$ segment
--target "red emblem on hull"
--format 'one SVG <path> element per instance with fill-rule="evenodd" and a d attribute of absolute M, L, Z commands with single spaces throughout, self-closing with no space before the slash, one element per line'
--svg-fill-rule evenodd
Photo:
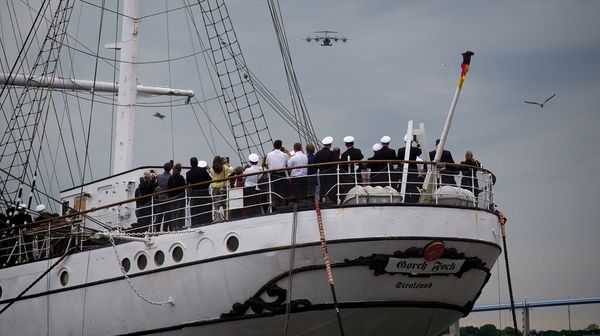
<path fill-rule="evenodd" d="M 434 241 L 430 243 L 424 248 L 423 254 L 423 258 L 427 261 L 433 261 L 438 259 L 444 255 L 445 251 L 445 246 L 443 242 L 439 241 Z"/>

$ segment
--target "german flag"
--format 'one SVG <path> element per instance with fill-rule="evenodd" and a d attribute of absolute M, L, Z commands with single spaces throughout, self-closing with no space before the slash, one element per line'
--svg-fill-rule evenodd
<path fill-rule="evenodd" d="M 467 73 L 469 69 L 471 58 L 474 54 L 472 51 L 467 51 L 463 53 L 462 52 L 463 60 L 463 61 L 461 65 L 461 73 L 460 78 L 458 82 L 458 88 L 461 89 Z"/>

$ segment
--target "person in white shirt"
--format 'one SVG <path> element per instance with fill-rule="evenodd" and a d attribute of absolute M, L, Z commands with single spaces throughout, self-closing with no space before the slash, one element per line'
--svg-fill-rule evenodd
<path fill-rule="evenodd" d="M 302 151 L 302 145 L 299 143 L 295 143 L 293 146 L 295 154 L 288 160 L 288 167 L 303 166 L 308 165 L 308 158 Z M 291 177 L 306 176 L 308 171 L 307 166 L 302 168 L 296 168 L 291 170 Z"/>
<path fill-rule="evenodd" d="M 289 156 L 281 150 L 282 148 L 282 140 L 275 140 L 273 144 L 273 151 L 269 152 L 266 157 L 266 163 L 269 170 L 283 168 L 287 167 Z"/>
<path fill-rule="evenodd" d="M 264 169 L 258 165 L 259 157 L 256 153 L 251 153 L 248 158 L 250 166 L 243 171 L 243 174 L 250 174 L 262 171 Z M 244 187 L 257 187 L 254 189 L 258 189 L 258 181 L 263 174 L 255 174 L 257 175 L 246 176 L 244 183 Z"/>
<path fill-rule="evenodd" d="M 244 203 L 243 216 L 246 217 L 257 215 L 262 213 L 261 200 L 262 197 L 260 188 L 264 188 L 267 186 L 259 186 L 258 181 L 263 174 L 255 174 L 257 175 L 245 176 L 243 195 L 244 193 Z M 258 165 L 259 159 L 260 159 L 258 155 L 253 153 L 248 156 L 249 164 L 250 166 L 244 170 L 243 174 L 249 174 L 263 171 L 262 167 Z"/>
<path fill-rule="evenodd" d="M 288 190 L 287 185 L 287 172 L 285 171 L 276 172 L 270 173 L 271 183 L 270 191 L 272 195 L 273 206 L 276 207 L 282 205 L 284 205 Z M 289 156 L 282 151 L 282 140 L 275 140 L 273 143 L 273 150 L 267 154 L 265 162 L 269 170 L 278 169 L 287 167 Z"/>
<path fill-rule="evenodd" d="M 296 202 L 309 199 L 308 194 L 308 181 L 307 179 L 308 167 L 301 167 L 308 165 L 308 156 L 302 152 L 302 145 L 299 143 L 295 143 L 293 147 L 295 154 L 289 159 L 288 164 L 289 167 L 300 167 L 302 168 L 295 168 L 291 170 L 291 184 L 289 201 L 292 202 L 296 201 Z"/>

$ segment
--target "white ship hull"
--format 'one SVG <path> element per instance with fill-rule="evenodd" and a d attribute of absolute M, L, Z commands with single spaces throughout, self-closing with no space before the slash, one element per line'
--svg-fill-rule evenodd
<path fill-rule="evenodd" d="M 135 293 L 121 271 L 112 246 L 77 253 L 69 256 L 0 316 L 2 335 L 99 335 L 132 334 L 201 335 L 281 335 L 287 322 L 289 335 L 331 335 L 337 333 L 338 325 L 323 260 L 315 210 L 298 211 L 295 248 L 291 249 L 294 223 L 294 213 L 276 214 L 203 226 L 201 232 L 186 232 L 157 236 L 150 245 L 140 242 L 127 242 L 116 246 L 119 256 L 130 260 L 129 280 L 142 296 L 157 301 L 173 297 L 174 303 L 159 306 L 148 303 Z M 362 206 L 321 210 L 335 281 L 335 288 L 346 335 L 435 335 L 454 321 L 468 313 L 489 277 L 489 272 L 501 251 L 499 244 L 499 225 L 495 215 L 485 210 L 426 206 L 390 205 L 384 206 Z M 52 259 L 5 268 L 0 275 L 0 308 L 4 307 L 58 259 Z M 413 253 L 436 239 L 445 243 L 446 253 L 441 260 L 456 264 L 454 269 L 413 274 L 389 267 L 397 260 L 423 259 Z M 239 249 L 229 252 L 226 242 L 231 235 L 239 239 Z M 159 249 L 166 255 L 162 266 L 155 265 L 154 256 Z M 172 254 L 177 245 L 185 252 L 179 262 L 174 261 Z M 290 312 L 286 314 L 289 292 L 290 268 L 293 272 Z M 137 261 L 141 254 L 149 260 L 144 270 L 139 270 Z M 66 271 L 69 275 L 68 284 L 61 284 L 61 275 Z M 290 253 L 294 253 L 293 265 L 290 264 Z"/>

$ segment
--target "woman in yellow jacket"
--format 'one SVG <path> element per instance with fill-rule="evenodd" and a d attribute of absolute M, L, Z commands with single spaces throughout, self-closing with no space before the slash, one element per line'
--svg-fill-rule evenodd
<path fill-rule="evenodd" d="M 226 201 L 227 193 L 227 184 L 230 182 L 223 180 L 234 172 L 234 168 L 230 166 L 226 159 L 219 156 L 214 156 L 213 163 L 210 169 L 210 173 L 214 182 L 211 183 L 213 202 L 214 218 L 217 219 L 220 217 L 226 220 L 227 216 L 227 205 Z M 219 211 L 220 207 L 223 207 L 223 216 Z"/>

